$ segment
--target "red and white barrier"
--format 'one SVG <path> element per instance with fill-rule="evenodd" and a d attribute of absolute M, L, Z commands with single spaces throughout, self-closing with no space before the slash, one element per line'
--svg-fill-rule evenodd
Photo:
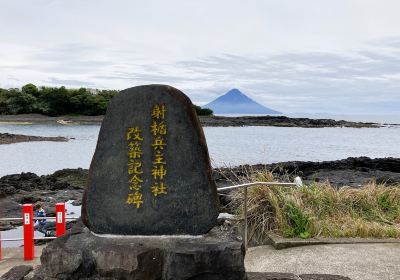
<path fill-rule="evenodd" d="M 48 219 L 50 220 L 55 218 L 56 223 L 56 238 L 63 235 L 66 231 L 66 219 L 65 203 L 57 203 L 55 207 L 56 207 L 56 217 L 34 217 L 33 206 L 32 204 L 24 204 L 22 207 L 23 234 L 24 252 L 24 261 L 34 260 L 34 218 L 43 219 Z M 21 220 L 21 218 L 2 218 L 0 220 L 4 221 L 15 220 Z M 9 239 L 3 239 L 6 241 L 13 241 L 22 240 L 22 238 L 13 238 Z M 1 240 L 1 231 L 0 234 L 0 260 L 2 259 Z M 37 239 L 51 239 L 55 237 L 42 237 Z M 77 219 L 75 218 L 69 218 L 72 219 Z"/>
<path fill-rule="evenodd" d="M 24 204 L 23 207 L 23 221 L 24 243 L 24 261 L 33 260 L 34 256 L 34 234 L 33 213 L 33 208 L 32 204 Z"/>
<path fill-rule="evenodd" d="M 57 203 L 56 206 L 56 237 L 58 237 L 64 234 L 65 234 L 66 228 L 66 223 L 65 214 L 66 216 L 65 207 L 65 203 Z"/>

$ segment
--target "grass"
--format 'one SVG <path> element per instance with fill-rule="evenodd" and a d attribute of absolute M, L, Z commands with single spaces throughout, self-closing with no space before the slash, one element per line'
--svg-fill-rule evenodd
<path fill-rule="evenodd" d="M 248 215 L 249 237 L 255 240 L 265 240 L 267 232 L 273 232 L 284 237 L 299 237 L 303 238 L 318 237 L 347 237 L 400 238 L 400 186 L 387 186 L 371 183 L 360 188 L 345 187 L 338 189 L 332 187 L 328 183 L 324 184 L 315 183 L 301 187 L 284 187 L 280 186 L 262 187 L 248 187 Z M 233 193 L 233 205 L 238 215 L 243 216 L 243 189 Z M 273 176 L 271 172 L 258 172 L 246 178 L 246 181 L 273 181 Z"/>

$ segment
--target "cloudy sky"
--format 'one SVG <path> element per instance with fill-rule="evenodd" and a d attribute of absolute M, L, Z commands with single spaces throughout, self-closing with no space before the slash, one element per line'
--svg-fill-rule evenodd
<path fill-rule="evenodd" d="M 169 84 L 183 90 L 196 104 L 204 104 L 235 87 L 264 105 L 283 112 L 318 112 L 368 114 L 375 113 L 400 115 L 400 0 L 226 0 L 148 0 L 144 1 L 122 0 L 105 1 L 97 0 L 0 0 L 0 88 L 19 87 L 29 82 L 39 85 L 120 89 L 142 84 L 157 83 Z"/>

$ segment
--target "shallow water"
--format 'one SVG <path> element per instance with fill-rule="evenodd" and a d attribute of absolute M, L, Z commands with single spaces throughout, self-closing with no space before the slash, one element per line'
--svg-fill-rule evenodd
<path fill-rule="evenodd" d="M 307 161 L 314 161 L 335 160 L 350 157 L 367 156 L 372 158 L 381 157 L 400 157 L 400 127 L 372 128 L 294 128 L 272 127 L 205 127 L 204 129 L 211 159 L 214 167 L 229 166 L 244 164 L 268 163 L 294 160 Z M 65 126 L 57 125 L 0 125 L 0 133 L 8 133 L 47 136 L 62 136 L 74 138 L 67 142 L 31 142 L 6 145 L 0 145 L 0 176 L 23 172 L 33 172 L 41 175 L 48 174 L 63 168 L 88 168 L 95 149 L 100 126 L 96 125 Z"/>

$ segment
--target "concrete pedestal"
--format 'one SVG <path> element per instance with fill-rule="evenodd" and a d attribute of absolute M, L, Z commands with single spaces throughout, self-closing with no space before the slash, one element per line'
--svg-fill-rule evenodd
<path fill-rule="evenodd" d="M 178 280 L 182 279 L 201 280 L 239 280 L 246 279 L 244 264 L 244 252 L 242 243 L 232 240 L 222 240 L 212 232 L 202 236 L 102 236 L 94 234 L 81 224 L 77 224 L 73 229 L 64 236 L 57 239 L 44 249 L 41 258 L 42 264 L 36 272 L 34 279 L 115 279 Z"/>

